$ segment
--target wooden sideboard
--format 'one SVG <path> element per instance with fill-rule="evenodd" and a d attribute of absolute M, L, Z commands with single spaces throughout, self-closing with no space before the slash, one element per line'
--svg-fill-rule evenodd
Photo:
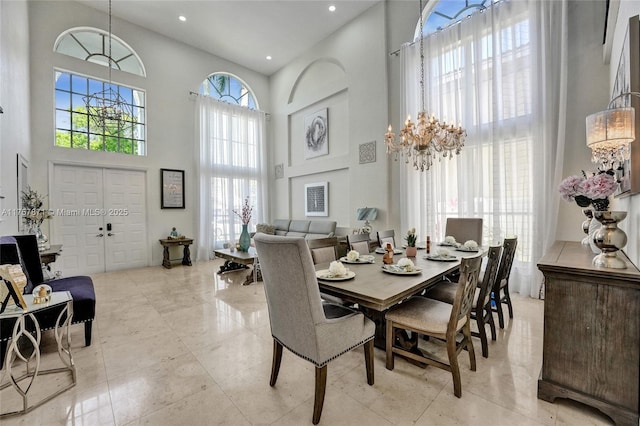
<path fill-rule="evenodd" d="M 640 402 L 640 272 L 623 253 L 617 254 L 627 262 L 627 269 L 606 269 L 592 266 L 591 261 L 594 256 L 589 247 L 576 242 L 557 241 L 539 262 L 538 267 L 545 277 L 543 364 L 538 384 L 538 398 L 552 403 L 557 398 L 569 398 L 591 406 L 606 414 L 618 425 L 631 425 L 638 426 Z"/>

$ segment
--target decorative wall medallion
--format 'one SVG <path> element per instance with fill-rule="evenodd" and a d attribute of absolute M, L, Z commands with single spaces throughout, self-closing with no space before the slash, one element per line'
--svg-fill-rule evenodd
<path fill-rule="evenodd" d="M 376 162 L 376 141 L 370 141 L 372 142 L 364 143 L 359 145 L 359 164 L 371 163 Z"/>
<path fill-rule="evenodd" d="M 275 165 L 275 178 L 278 179 L 284 178 L 284 164 L 282 163 Z"/>

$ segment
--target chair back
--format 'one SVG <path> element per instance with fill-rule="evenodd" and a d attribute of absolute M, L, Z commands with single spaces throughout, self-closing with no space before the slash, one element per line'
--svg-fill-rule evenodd
<path fill-rule="evenodd" d="M 337 244 L 338 246 L 337 237 L 329 237 L 325 238 L 309 239 L 306 241 L 311 253 L 314 264 L 326 263 L 337 260 Z"/>
<path fill-rule="evenodd" d="M 445 236 L 453 236 L 458 243 L 463 243 L 469 240 L 474 240 L 480 245 L 482 244 L 483 224 L 483 218 L 447 218 L 445 230 Z"/>
<path fill-rule="evenodd" d="M 311 253 L 304 238 L 275 236 L 258 233 L 254 239 L 262 273 L 268 308 L 272 335 L 275 339 L 295 353 L 305 358 L 314 360 L 318 358 L 317 348 L 316 325 L 326 322 Z"/>
<path fill-rule="evenodd" d="M 456 290 L 456 294 L 452 308 L 450 320 L 448 326 L 448 332 L 455 331 L 459 328 L 458 325 L 463 318 L 469 318 L 472 307 L 479 276 L 482 260 L 482 256 L 474 256 L 476 257 L 462 258 L 460 266 L 460 275 Z"/>
<path fill-rule="evenodd" d="M 505 238 L 503 242 L 503 250 L 497 275 L 493 288 L 493 292 L 497 295 L 500 290 L 505 287 L 508 283 L 517 246 L 517 236 L 512 238 Z"/>
<path fill-rule="evenodd" d="M 362 233 L 360 234 L 353 234 L 347 236 L 347 245 L 349 248 L 349 250 L 354 250 L 367 255 L 370 251 L 369 249 L 370 237 L 369 233 Z"/>
<path fill-rule="evenodd" d="M 482 308 L 490 302 L 491 290 L 493 288 L 499 267 L 500 257 L 502 250 L 502 246 L 490 246 L 488 253 L 488 258 L 479 292 L 477 306 L 478 308 Z"/>
<path fill-rule="evenodd" d="M 387 243 L 391 243 L 394 248 L 396 247 L 395 238 L 395 234 L 394 230 L 387 230 L 385 231 L 381 231 L 377 232 L 377 238 L 378 244 L 379 246 L 385 248 Z"/>

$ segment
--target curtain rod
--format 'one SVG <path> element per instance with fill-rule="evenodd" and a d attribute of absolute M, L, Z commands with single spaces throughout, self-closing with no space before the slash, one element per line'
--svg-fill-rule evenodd
<path fill-rule="evenodd" d="M 271 117 L 271 114 L 267 112 L 258 109 L 254 109 L 246 108 L 263 114 L 267 117 Z M 240 106 L 236 104 L 232 104 L 226 101 L 217 99 L 214 98 L 209 96 L 212 100 L 234 106 Z M 189 91 L 189 95 L 192 96 L 204 96 L 199 93 L 191 91 Z"/>

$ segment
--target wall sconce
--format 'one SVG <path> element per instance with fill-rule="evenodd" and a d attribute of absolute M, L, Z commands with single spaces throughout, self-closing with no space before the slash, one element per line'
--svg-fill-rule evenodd
<path fill-rule="evenodd" d="M 367 207 L 363 208 L 357 208 L 357 220 L 360 221 L 364 220 L 365 222 L 363 227 L 361 231 L 364 232 L 370 233 L 372 229 L 369 221 L 377 219 L 377 208 L 370 208 Z"/>
<path fill-rule="evenodd" d="M 635 111 L 633 107 L 610 108 L 615 101 L 624 96 L 635 96 L 640 97 L 640 92 L 625 92 L 613 98 L 610 102 L 606 110 L 589 115 L 586 119 L 586 144 L 592 151 L 592 162 L 599 165 L 601 170 L 617 169 L 622 167 L 623 163 L 630 158 L 630 145 L 635 139 Z"/>

